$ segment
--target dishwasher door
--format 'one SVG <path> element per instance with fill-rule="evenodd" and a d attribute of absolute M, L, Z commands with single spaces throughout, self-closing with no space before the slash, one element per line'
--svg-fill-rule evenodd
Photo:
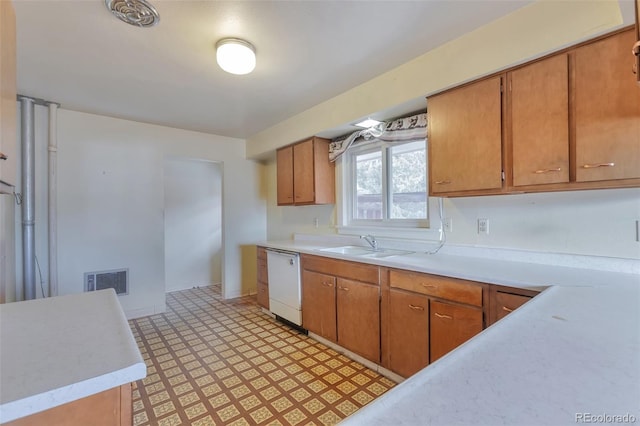
<path fill-rule="evenodd" d="M 298 253 L 278 251 L 267 249 L 267 261 L 269 293 L 269 303 L 270 311 L 276 315 L 298 325 L 302 325 L 301 304 L 301 289 L 300 266 L 300 258 Z"/>

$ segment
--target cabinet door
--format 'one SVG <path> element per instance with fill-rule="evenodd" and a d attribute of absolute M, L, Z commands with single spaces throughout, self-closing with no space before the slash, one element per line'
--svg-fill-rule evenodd
<path fill-rule="evenodd" d="M 337 278 L 337 298 L 338 344 L 376 363 L 380 362 L 380 290 L 378 286 L 366 284 L 360 282 L 339 278 Z"/>
<path fill-rule="evenodd" d="M 314 188 L 314 153 L 313 138 L 309 140 L 293 145 L 294 183 L 294 203 L 313 203 L 315 199 Z"/>
<path fill-rule="evenodd" d="M 389 366 L 391 370 L 404 377 L 408 377 L 429 364 L 429 300 L 427 296 L 391 289 L 389 295 L 388 334 Z"/>
<path fill-rule="evenodd" d="M 475 335 L 482 331 L 483 326 L 482 309 L 461 306 L 431 300 L 430 305 L 430 362 L 433 362 L 439 358 L 457 347 Z"/>
<path fill-rule="evenodd" d="M 495 297 L 495 304 L 493 308 L 495 311 L 495 316 L 496 320 L 500 320 L 519 307 L 530 300 L 532 299 L 526 296 L 500 292 L 496 292 Z"/>
<path fill-rule="evenodd" d="M 634 178 L 640 178 L 640 95 L 632 68 L 634 59 L 630 52 L 630 48 L 635 42 L 634 32 L 630 30 L 578 48 L 575 52 L 575 112 L 576 178 L 578 182 Z"/>
<path fill-rule="evenodd" d="M 518 186 L 569 182 L 568 68 L 568 56 L 564 54 L 537 62 L 509 73 L 508 77 L 509 83 L 511 123 L 511 136 L 513 157 L 513 185 Z"/>
<path fill-rule="evenodd" d="M 0 1 L 0 152 L 7 156 L 5 160 L 0 159 L 0 180 L 13 186 L 17 179 L 17 163 L 16 116 L 17 107 L 16 102 L 16 33 L 14 9 L 11 1 Z M 0 182 L 0 193 L 12 193 L 13 188 Z"/>
<path fill-rule="evenodd" d="M 293 174 L 293 146 L 289 146 L 284 148 L 277 150 L 277 205 L 292 205 L 294 201 L 293 192 L 294 179 Z"/>
<path fill-rule="evenodd" d="M 258 282 L 257 285 L 257 301 L 258 305 L 268 310 L 269 308 L 269 295 L 268 286 L 266 283 L 262 282 Z"/>
<path fill-rule="evenodd" d="M 427 102 L 428 114 L 429 147 L 430 195 L 436 195 L 463 191 L 484 190 L 494 190 L 502 188 L 502 159 L 501 118 L 502 114 L 501 77 L 496 77 L 482 81 L 429 98 Z"/>
<path fill-rule="evenodd" d="M 337 341 L 336 318 L 336 278 L 332 276 L 304 270 L 302 278 L 302 320 L 304 328 L 332 341 Z"/>

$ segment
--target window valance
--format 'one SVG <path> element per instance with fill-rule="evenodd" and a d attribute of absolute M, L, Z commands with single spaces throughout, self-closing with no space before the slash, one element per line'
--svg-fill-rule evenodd
<path fill-rule="evenodd" d="M 420 139 L 426 139 L 427 121 L 426 113 L 418 114 L 382 123 L 371 128 L 359 130 L 351 134 L 334 139 L 331 143 L 329 149 L 329 155 L 330 161 L 334 161 L 352 146 L 359 146 L 373 141 L 380 140 L 393 143 L 396 142 L 402 142 Z"/>

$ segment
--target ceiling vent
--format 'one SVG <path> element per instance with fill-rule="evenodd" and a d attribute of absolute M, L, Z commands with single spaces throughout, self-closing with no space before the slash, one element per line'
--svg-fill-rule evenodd
<path fill-rule="evenodd" d="M 106 7 L 119 19 L 131 25 L 139 27 L 150 27 L 156 25 L 160 19 L 158 12 L 156 10 L 151 4 L 144 0 L 105 0 Z"/>

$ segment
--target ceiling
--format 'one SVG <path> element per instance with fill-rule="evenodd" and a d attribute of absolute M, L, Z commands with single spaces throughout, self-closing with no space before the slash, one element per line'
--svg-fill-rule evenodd
<path fill-rule="evenodd" d="M 527 0 L 389 1 L 228 1 L 149 0 L 160 14 L 160 24 L 151 28 L 140 28 L 125 24 L 110 14 L 102 0 L 14 0 L 17 21 L 18 93 L 60 103 L 63 108 L 233 137 L 246 138 L 406 62 L 444 43 L 509 13 L 531 2 Z M 214 43 L 223 37 L 238 37 L 250 41 L 257 50 L 257 67 L 253 73 L 243 76 L 227 74 L 215 64 Z"/>

